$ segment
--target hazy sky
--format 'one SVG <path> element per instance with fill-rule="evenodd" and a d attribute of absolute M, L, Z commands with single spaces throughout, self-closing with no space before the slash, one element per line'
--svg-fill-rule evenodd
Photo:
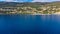
<path fill-rule="evenodd" d="M 60 1 L 60 0 L 0 0 L 1 1 L 13 2 L 49 2 L 56 1 Z"/>

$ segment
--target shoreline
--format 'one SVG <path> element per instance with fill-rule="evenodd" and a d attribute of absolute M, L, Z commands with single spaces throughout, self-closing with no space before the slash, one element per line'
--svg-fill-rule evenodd
<path fill-rule="evenodd" d="M 1 15 L 60 15 L 60 12 L 56 12 L 58 13 L 50 14 L 0 14 Z"/>

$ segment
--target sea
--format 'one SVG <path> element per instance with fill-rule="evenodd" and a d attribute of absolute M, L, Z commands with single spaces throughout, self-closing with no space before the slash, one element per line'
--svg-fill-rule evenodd
<path fill-rule="evenodd" d="M 60 15 L 0 15 L 0 34 L 60 34 Z"/>

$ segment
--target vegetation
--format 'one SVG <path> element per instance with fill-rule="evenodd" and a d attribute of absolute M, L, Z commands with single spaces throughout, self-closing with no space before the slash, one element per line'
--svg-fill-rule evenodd
<path fill-rule="evenodd" d="M 57 12 L 60 12 L 60 2 L 33 2 L 35 3 L 31 2 L 32 3 L 27 2 L 23 3 L 11 2 L 0 2 L 0 13 L 3 14 L 53 14 Z"/>

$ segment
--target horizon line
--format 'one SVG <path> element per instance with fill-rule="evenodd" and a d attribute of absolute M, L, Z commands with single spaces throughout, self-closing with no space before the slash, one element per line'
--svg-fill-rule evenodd
<path fill-rule="evenodd" d="M 60 1 L 46 1 L 49 2 L 60 2 Z M 8 1 L 0 1 L 1 2 L 10 2 Z M 18 1 L 10 1 L 13 2 L 20 2 Z M 23 0 L 23 2 L 24 2 L 24 1 Z"/>

